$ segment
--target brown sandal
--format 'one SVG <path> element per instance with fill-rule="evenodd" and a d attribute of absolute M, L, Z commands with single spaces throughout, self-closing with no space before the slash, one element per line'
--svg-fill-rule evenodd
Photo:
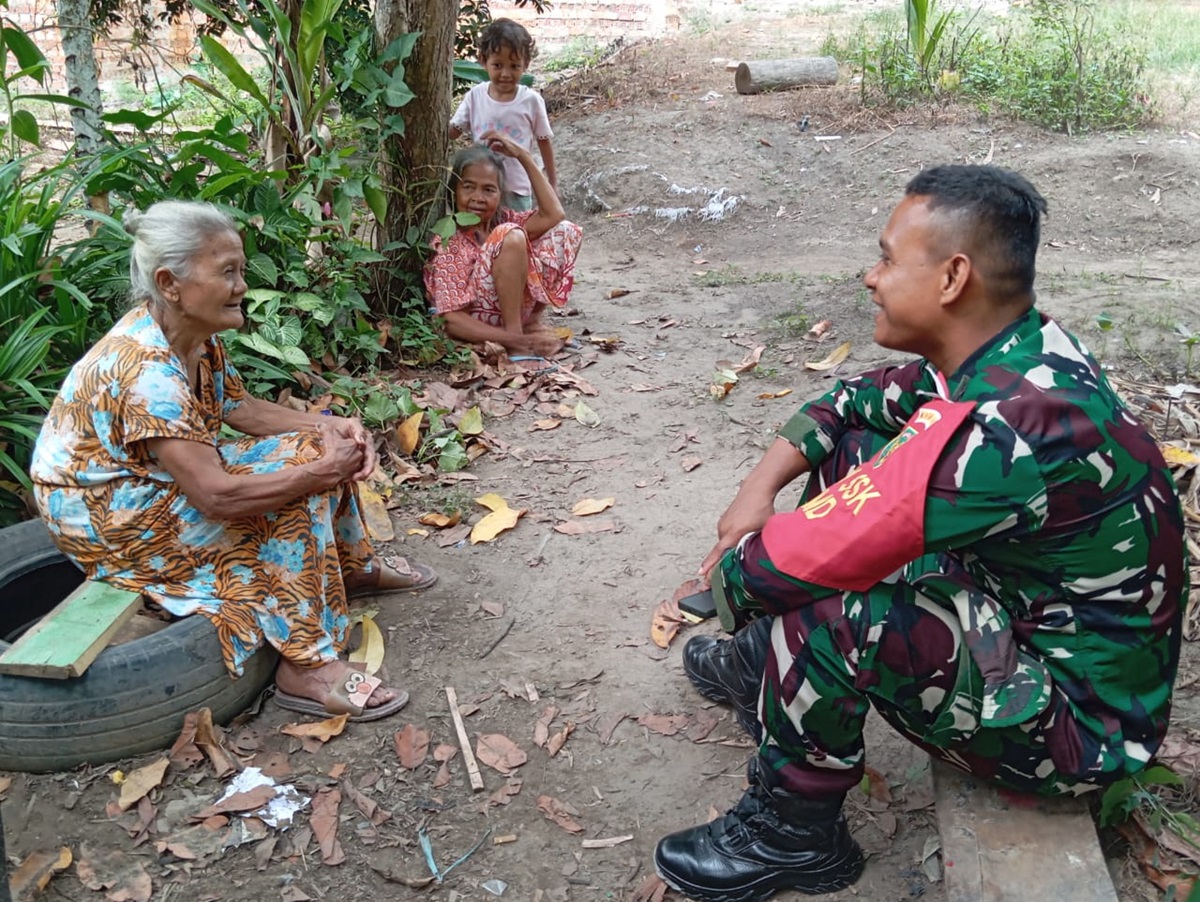
<path fill-rule="evenodd" d="M 438 579 L 438 574 L 431 567 L 415 563 L 411 563 L 402 557 L 389 555 L 378 557 L 378 567 L 369 572 L 355 575 L 365 577 L 366 581 L 359 585 L 347 586 L 347 598 L 357 598 L 396 592 L 421 591 L 434 585 Z M 391 585 L 385 582 L 385 573 L 390 570 L 393 576 Z"/>

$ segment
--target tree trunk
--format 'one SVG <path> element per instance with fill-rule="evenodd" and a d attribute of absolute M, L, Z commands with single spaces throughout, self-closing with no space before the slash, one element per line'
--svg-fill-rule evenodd
<path fill-rule="evenodd" d="M 93 48 L 93 30 L 88 16 L 89 0 L 56 0 L 61 42 L 65 59 L 65 70 L 69 96 L 86 104 L 87 108 L 71 107 L 70 113 L 74 130 L 76 154 L 81 156 L 93 153 L 97 149 L 102 138 L 102 126 L 101 122 L 102 104 L 98 80 L 98 71 Z"/>
<path fill-rule="evenodd" d="M 838 64 L 833 57 L 804 57 L 795 59 L 765 60 L 739 63 L 735 75 L 735 86 L 739 94 L 751 94 L 802 86 L 836 84 L 838 76 Z"/>
<path fill-rule="evenodd" d="M 389 201 L 380 246 L 403 242 L 410 225 L 424 226 L 436 209 L 444 182 L 452 92 L 452 65 L 458 3 L 451 0 L 376 0 L 375 21 L 379 49 L 399 35 L 419 30 L 422 34 L 405 65 L 406 82 L 417 97 L 400 110 L 405 124 L 405 136 L 388 140 L 383 180 Z M 387 267 L 386 281 L 377 292 L 379 312 L 395 313 L 412 305 L 415 291 L 420 293 L 419 256 L 403 248 L 390 252 L 393 266 Z M 428 231 L 422 228 L 422 242 Z"/>

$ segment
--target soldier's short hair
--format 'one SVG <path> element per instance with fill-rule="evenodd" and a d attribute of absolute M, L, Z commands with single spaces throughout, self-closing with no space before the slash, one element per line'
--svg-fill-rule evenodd
<path fill-rule="evenodd" d="M 968 253 L 987 278 L 989 291 L 1000 300 L 1031 295 L 1035 276 L 1035 259 L 1040 240 L 1040 220 L 1047 210 L 1046 200 L 1028 180 L 1016 172 L 989 165 L 943 165 L 924 170 L 908 183 L 905 194 L 928 198 L 929 210 L 948 214 L 955 220 L 953 232 L 961 249 Z"/>

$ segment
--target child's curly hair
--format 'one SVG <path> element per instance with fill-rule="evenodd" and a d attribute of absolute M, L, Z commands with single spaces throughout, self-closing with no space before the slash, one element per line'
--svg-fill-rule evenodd
<path fill-rule="evenodd" d="M 485 63 L 488 57 L 506 47 L 523 59 L 526 67 L 537 54 L 536 42 L 527 30 L 520 24 L 510 19 L 502 18 L 493 21 L 480 33 L 478 41 L 478 59 Z"/>

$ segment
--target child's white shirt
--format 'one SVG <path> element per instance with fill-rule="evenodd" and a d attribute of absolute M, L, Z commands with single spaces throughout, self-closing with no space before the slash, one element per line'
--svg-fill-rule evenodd
<path fill-rule="evenodd" d="M 506 102 L 496 101 L 488 95 L 489 83 L 485 82 L 473 86 L 460 103 L 450 122 L 453 127 L 479 141 L 484 132 L 494 129 L 501 132 L 537 156 L 536 140 L 552 138 L 552 133 L 545 105 L 541 95 L 524 85 L 519 85 L 514 99 Z M 529 178 L 519 161 L 510 157 L 504 157 L 506 189 L 515 194 L 530 195 L 532 190 Z"/>

